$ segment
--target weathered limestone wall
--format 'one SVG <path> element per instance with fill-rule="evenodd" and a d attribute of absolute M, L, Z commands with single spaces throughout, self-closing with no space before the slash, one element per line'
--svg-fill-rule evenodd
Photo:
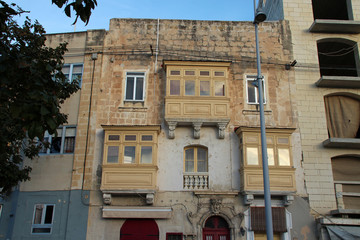
<path fill-rule="evenodd" d="M 209 148 L 209 170 L 211 191 L 237 192 L 240 188 L 240 178 L 238 169 L 240 164 L 239 141 L 234 131 L 234 127 L 245 126 L 259 127 L 259 117 L 256 106 L 247 104 L 245 75 L 256 75 L 254 27 L 251 22 L 231 22 L 175 20 L 160 20 L 159 29 L 159 50 L 156 62 L 157 20 L 147 19 L 112 19 L 108 32 L 88 32 L 87 41 L 91 40 L 91 44 L 87 43 L 84 65 L 84 78 L 80 105 L 77 140 L 72 188 L 80 189 L 82 178 L 91 86 L 93 82 L 90 128 L 86 158 L 85 181 L 85 189 L 91 189 L 87 239 L 110 238 L 118 238 L 123 220 L 103 220 L 100 215 L 103 202 L 99 188 L 101 180 L 101 169 L 103 150 L 103 132 L 102 125 L 161 125 L 158 144 L 158 188 L 154 206 L 175 206 L 172 220 L 157 220 L 163 239 L 165 232 L 178 231 L 199 236 L 202 224 L 210 212 L 210 196 L 203 198 L 182 190 L 183 150 L 186 145 L 199 144 Z M 175 131 L 175 140 L 168 139 L 167 126 L 164 122 L 164 106 L 166 76 L 162 64 L 164 60 L 199 61 L 231 61 L 229 72 L 228 93 L 230 100 L 230 122 L 226 129 L 225 140 L 217 139 L 217 127 L 202 127 L 200 140 L 194 139 L 192 127 L 178 127 Z M 293 61 L 291 39 L 288 22 L 283 21 L 260 24 L 260 47 L 262 59 L 262 71 L 266 81 L 267 102 L 265 106 L 267 127 L 297 128 L 297 106 L 294 100 L 296 90 L 293 70 L 285 70 L 285 64 Z M 137 103 L 124 101 L 126 72 L 131 71 L 142 71 L 146 73 L 145 100 Z M 223 198 L 222 213 L 231 225 L 233 239 L 240 239 L 239 226 L 244 224 L 239 213 L 245 210 L 241 196 Z M 305 195 L 301 163 L 300 138 L 299 133 L 296 129 L 292 141 L 292 152 L 297 179 L 298 195 Z M 144 205 L 144 200 L 139 197 L 115 197 L 113 202 L 121 206 Z M 192 219 L 190 224 L 186 215 L 187 211 L 198 212 Z M 98 60 L 91 60 L 91 52 L 97 52 Z"/>

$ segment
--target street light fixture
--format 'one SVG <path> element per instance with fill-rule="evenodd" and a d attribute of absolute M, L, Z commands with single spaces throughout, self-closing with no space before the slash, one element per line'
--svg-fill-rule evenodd
<path fill-rule="evenodd" d="M 265 123 L 263 95 L 263 86 L 262 81 L 263 77 L 261 74 L 261 66 L 259 46 L 258 31 L 258 24 L 266 20 L 266 15 L 263 11 L 263 1 L 259 0 L 258 6 L 256 9 L 256 0 L 254 0 L 254 22 L 255 28 L 256 50 L 257 72 L 257 85 L 259 96 L 260 123 L 261 138 L 262 158 L 263 175 L 264 195 L 265 206 L 266 228 L 267 240 L 273 240 L 273 231 L 272 216 L 271 201 L 270 188 L 269 173 L 268 164 L 267 147 L 266 138 Z"/>

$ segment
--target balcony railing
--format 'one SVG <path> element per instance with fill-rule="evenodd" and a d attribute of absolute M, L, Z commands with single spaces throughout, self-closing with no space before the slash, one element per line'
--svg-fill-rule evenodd
<path fill-rule="evenodd" d="M 209 178 L 208 173 L 184 173 L 183 178 L 183 188 L 186 190 L 208 190 L 209 188 Z"/>

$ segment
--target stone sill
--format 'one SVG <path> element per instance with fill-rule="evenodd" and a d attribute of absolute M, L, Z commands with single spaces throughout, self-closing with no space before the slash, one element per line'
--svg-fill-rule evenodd
<path fill-rule="evenodd" d="M 310 28 L 309 27 L 309 32 L 316 33 L 356 33 L 356 34 L 360 33 L 360 21 L 346 20 L 338 20 L 320 19 L 316 19 L 312 24 Z"/>
<path fill-rule="evenodd" d="M 323 142 L 323 146 L 326 148 L 336 148 L 353 149 L 360 149 L 360 139 L 354 138 L 330 138 L 324 141 Z"/>
<path fill-rule="evenodd" d="M 318 87 L 340 88 L 352 88 L 352 89 L 356 88 L 360 88 L 360 77 L 339 76 L 323 76 L 314 84 Z"/>
<path fill-rule="evenodd" d="M 320 218 L 316 220 L 321 224 L 326 225 L 360 225 L 360 219 L 343 218 L 339 218 L 328 217 L 324 218 Z"/>

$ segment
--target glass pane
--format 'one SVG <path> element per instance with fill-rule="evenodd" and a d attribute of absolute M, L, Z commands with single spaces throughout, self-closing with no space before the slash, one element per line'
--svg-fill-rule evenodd
<path fill-rule="evenodd" d="M 185 81 L 185 95 L 191 95 L 191 96 L 195 95 L 195 81 L 193 80 L 189 80 Z"/>
<path fill-rule="evenodd" d="M 290 166 L 290 154 L 289 149 L 280 149 L 279 147 L 278 151 L 279 163 L 280 166 Z"/>
<path fill-rule="evenodd" d="M 136 141 L 136 135 L 125 135 L 125 141 Z"/>
<path fill-rule="evenodd" d="M 216 71 L 215 71 L 214 75 L 217 76 L 224 76 L 224 72 Z"/>
<path fill-rule="evenodd" d="M 136 87 L 135 100 L 143 100 L 143 92 L 144 78 L 142 77 L 137 77 Z"/>
<path fill-rule="evenodd" d="M 152 146 L 142 146 L 141 149 L 141 163 L 150 164 L 152 163 Z"/>
<path fill-rule="evenodd" d="M 40 153 L 47 153 L 47 152 L 49 145 L 46 146 L 44 145 L 49 143 L 49 137 L 46 137 L 45 136 L 43 142 L 45 143 L 40 145 L 42 145 L 41 151 L 40 149 Z M 44 135 L 46 136 L 46 134 Z"/>
<path fill-rule="evenodd" d="M 210 75 L 209 71 L 200 71 L 200 76 L 209 76 Z"/>
<path fill-rule="evenodd" d="M 134 146 L 125 146 L 124 153 L 124 163 L 128 164 L 132 164 L 135 163 L 135 153 L 136 147 Z"/>
<path fill-rule="evenodd" d="M 225 84 L 224 82 L 216 81 L 215 84 L 215 96 L 225 96 Z"/>
<path fill-rule="evenodd" d="M 194 76 L 195 75 L 195 71 L 191 70 L 186 70 L 185 73 L 185 75 L 190 76 Z"/>
<path fill-rule="evenodd" d="M 278 143 L 281 144 L 289 144 L 289 138 L 285 137 L 287 138 L 283 137 L 279 137 L 278 139 Z"/>
<path fill-rule="evenodd" d="M 197 155 L 197 172 L 206 172 L 208 171 L 207 166 L 207 150 L 202 148 L 198 148 Z"/>
<path fill-rule="evenodd" d="M 258 148 L 256 147 L 248 147 L 246 148 L 247 160 L 247 165 L 258 165 Z"/>
<path fill-rule="evenodd" d="M 188 149 L 186 149 L 185 152 L 185 172 L 194 172 L 194 149 L 192 148 Z"/>
<path fill-rule="evenodd" d="M 118 163 L 119 150 L 119 146 L 108 146 L 107 157 L 107 163 Z"/>
<path fill-rule="evenodd" d="M 44 223 L 47 224 L 52 224 L 53 214 L 54 206 L 52 205 L 47 205 L 46 207 L 45 218 Z"/>
<path fill-rule="evenodd" d="M 35 204 L 35 208 L 34 217 L 33 224 L 41 224 L 42 217 L 42 213 L 44 208 L 44 205 L 42 204 L 37 204 L 36 206 Z"/>
<path fill-rule="evenodd" d="M 210 94 L 210 82 L 208 81 L 200 81 L 200 95 L 203 96 L 209 96 Z"/>
<path fill-rule="evenodd" d="M 146 74 L 142 72 L 129 72 L 128 71 L 127 76 L 131 76 L 129 75 L 134 76 L 143 76 Z"/>
<path fill-rule="evenodd" d="M 81 75 L 82 71 L 83 66 L 81 65 L 74 65 L 73 68 L 73 74 L 79 74 L 80 73 Z"/>
<path fill-rule="evenodd" d="M 134 77 L 127 77 L 126 95 L 126 99 L 129 100 L 133 100 L 134 86 Z"/>
<path fill-rule="evenodd" d="M 153 140 L 153 136 L 151 135 L 142 135 L 141 138 L 142 141 L 152 141 Z"/>
<path fill-rule="evenodd" d="M 71 137 L 69 136 L 75 136 L 76 134 L 76 128 L 74 127 L 66 127 L 66 131 L 65 136 Z"/>
<path fill-rule="evenodd" d="M 61 147 L 61 143 L 62 139 L 61 137 L 62 129 L 57 129 L 58 133 L 57 137 L 53 136 L 51 142 L 50 153 L 60 153 Z"/>
<path fill-rule="evenodd" d="M 70 71 L 70 65 L 64 65 L 62 69 L 63 74 L 68 75 L 69 75 Z"/>
<path fill-rule="evenodd" d="M 63 148 L 64 153 L 72 153 L 74 152 L 75 144 L 75 137 L 65 137 L 64 144 L 64 150 Z"/>
<path fill-rule="evenodd" d="M 268 165 L 270 166 L 274 166 L 275 165 L 274 156 L 274 149 L 272 148 L 267 148 L 268 161 Z"/>
<path fill-rule="evenodd" d="M 248 81 L 248 87 L 247 85 L 248 93 L 248 103 L 257 103 L 256 87 L 251 83 L 255 82 L 251 80 L 252 81 Z"/>
<path fill-rule="evenodd" d="M 178 70 L 172 70 L 171 72 L 170 70 L 170 75 L 180 75 L 180 71 Z"/>
<path fill-rule="evenodd" d="M 109 141 L 119 141 L 120 139 L 120 135 L 109 135 L 108 138 Z"/>
<path fill-rule="evenodd" d="M 180 95 L 180 80 L 171 80 L 170 83 L 170 95 Z"/>

